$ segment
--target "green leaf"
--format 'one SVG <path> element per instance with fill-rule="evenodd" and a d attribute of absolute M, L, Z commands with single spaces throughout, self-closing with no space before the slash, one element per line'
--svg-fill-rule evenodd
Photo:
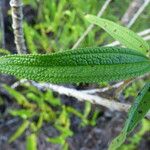
<path fill-rule="evenodd" d="M 0 48 L 0 54 L 6 55 L 11 54 L 10 51 L 9 51 L 5 49 Z"/>
<path fill-rule="evenodd" d="M 72 108 L 74 107 L 69 107 L 68 105 L 67 110 L 68 112 L 73 114 L 80 118 L 82 122 L 81 121 L 81 126 L 86 126 L 89 122 L 86 116 L 85 116 L 76 109 Z"/>
<path fill-rule="evenodd" d="M 23 119 L 25 119 L 33 117 L 35 114 L 33 111 L 34 110 L 28 109 L 22 109 L 20 110 L 16 109 L 12 109 L 14 110 L 9 110 L 9 112 L 11 115 L 21 117 Z"/>
<path fill-rule="evenodd" d="M 90 83 L 126 79 L 134 77 L 141 75 L 150 71 L 150 62 L 149 58 L 139 52 L 129 49 L 125 48 L 111 47 L 93 47 L 91 48 L 83 48 L 75 50 L 70 50 L 53 54 L 26 55 L 12 55 L 0 57 L 0 72 L 9 74 L 14 75 L 20 78 L 25 78 L 38 81 L 46 81 L 56 83 L 73 83 L 86 82 Z"/>
<path fill-rule="evenodd" d="M 49 142 L 55 144 L 59 144 L 63 145 L 65 143 L 65 139 L 61 136 L 59 136 L 57 137 L 51 138 L 47 138 L 47 142 Z"/>
<path fill-rule="evenodd" d="M 32 134 L 28 136 L 27 139 L 27 145 L 25 146 L 27 146 L 26 150 L 37 150 L 37 138 L 36 134 Z"/>
<path fill-rule="evenodd" d="M 112 142 L 109 146 L 109 149 L 107 150 L 117 150 L 117 148 L 121 146 L 125 140 L 127 135 L 127 134 L 128 133 L 123 130 Z"/>
<path fill-rule="evenodd" d="M 35 105 L 28 102 L 28 101 L 24 95 L 23 95 L 19 92 L 14 89 L 13 89 L 10 87 L 6 85 L 3 85 L 3 88 L 8 91 L 11 95 L 12 96 L 13 96 L 19 105 L 23 105 L 23 106 L 31 108 L 35 108 Z"/>
<path fill-rule="evenodd" d="M 130 133 L 142 119 L 146 114 L 150 108 L 150 83 L 147 83 L 138 95 L 134 103 L 131 107 L 128 114 L 128 118 L 125 123 L 124 127 L 120 135 L 113 140 L 109 147 L 109 150 L 115 150 L 121 146 L 125 140 L 128 133 Z"/>
<path fill-rule="evenodd" d="M 145 41 L 139 36 L 132 31 L 127 28 L 121 26 L 111 21 L 97 17 L 93 15 L 86 15 L 85 17 L 90 23 L 95 24 L 99 26 L 105 30 L 107 32 L 115 39 L 117 40 L 124 45 L 129 48 L 137 50 L 145 54 L 149 50 L 149 46 L 147 42 Z"/>
<path fill-rule="evenodd" d="M 138 123 L 146 114 L 150 108 L 150 83 L 147 83 L 144 87 L 140 92 L 137 97 L 129 112 L 128 119 L 126 122 L 126 126 L 128 127 L 127 130 L 128 133 L 131 132 Z"/>
<path fill-rule="evenodd" d="M 30 123 L 28 120 L 25 120 L 22 124 L 17 130 L 10 138 L 8 142 L 10 143 L 14 141 L 23 134 L 23 133 L 28 127 Z"/>
<path fill-rule="evenodd" d="M 55 107 L 57 106 L 61 106 L 61 102 L 59 98 L 55 98 L 51 90 L 47 90 L 43 95 L 44 95 L 44 100 L 50 104 L 51 105 Z"/>

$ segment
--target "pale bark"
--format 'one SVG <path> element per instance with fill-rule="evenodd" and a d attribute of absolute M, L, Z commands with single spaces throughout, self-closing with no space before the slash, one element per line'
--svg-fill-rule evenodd
<path fill-rule="evenodd" d="M 21 0 L 11 0 L 10 3 L 10 4 L 12 11 L 12 26 L 14 34 L 15 42 L 17 51 L 19 54 L 23 53 L 21 54 L 27 53 L 26 50 L 25 42 L 24 38 L 23 29 L 23 25 L 22 21 L 23 17 L 22 7 L 23 5 Z"/>

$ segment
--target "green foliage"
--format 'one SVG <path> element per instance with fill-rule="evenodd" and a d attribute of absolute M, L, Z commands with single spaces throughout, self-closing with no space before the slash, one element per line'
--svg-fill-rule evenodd
<path fill-rule="evenodd" d="M 3 88 L 8 91 L 11 95 L 12 96 L 14 97 L 18 104 L 23 106 L 31 108 L 36 106 L 33 105 L 35 104 L 30 104 L 26 98 L 27 97 L 25 97 L 19 92 L 18 92 L 10 87 L 6 85 L 3 85 Z"/>
<path fill-rule="evenodd" d="M 33 117 L 35 115 L 33 111 L 30 109 L 20 109 L 22 110 L 15 109 L 11 110 L 10 108 L 9 113 L 13 116 L 17 116 L 23 119 L 25 119 Z"/>
<path fill-rule="evenodd" d="M 139 145 L 142 138 L 144 134 L 150 131 L 150 121 L 146 119 L 143 119 L 141 123 L 142 123 L 142 126 L 140 130 L 131 137 L 130 137 L 126 140 L 130 143 L 128 144 L 124 144 L 118 149 L 123 150 L 130 150 L 137 149 L 138 144 Z"/>
<path fill-rule="evenodd" d="M 131 85 L 124 90 L 124 94 L 125 98 L 127 98 L 131 97 L 131 96 L 135 98 L 136 97 L 139 90 L 144 86 L 145 82 L 142 80 L 140 80 L 134 83 L 131 84 L 133 85 Z"/>
<path fill-rule="evenodd" d="M 107 81 L 111 81 L 115 80 L 126 79 L 141 75 L 150 71 L 150 63 L 149 58 L 145 56 L 139 52 L 129 49 L 125 48 L 111 47 L 97 47 L 95 48 L 83 48 L 75 50 L 70 50 L 53 54 L 37 55 L 14 55 L 4 56 L 0 58 L 0 62 L 1 64 L 0 68 L 0 72 L 9 74 L 14 75 L 20 78 L 25 78 L 38 81 L 49 81 L 55 83 L 69 83 L 88 82 L 95 83 L 93 82 Z"/>
<path fill-rule="evenodd" d="M 1 49 L 0 47 L 0 54 L 2 55 L 6 55 L 11 54 L 8 50 L 4 49 Z"/>
<path fill-rule="evenodd" d="M 129 134 L 142 119 L 146 114 L 150 108 L 150 100 L 149 102 L 150 93 L 149 88 L 150 90 L 150 83 L 147 83 L 141 91 L 137 97 L 133 105 L 132 105 L 128 114 L 128 119 L 126 120 L 125 125 L 122 131 L 119 136 L 115 138 L 112 142 L 109 147 L 110 150 L 115 150 L 120 147 L 123 142 L 125 141 L 127 134 Z"/>
<path fill-rule="evenodd" d="M 89 103 L 85 105 L 85 109 L 83 110 L 83 114 L 77 110 L 69 106 L 65 106 L 60 100 L 60 99 L 54 97 L 52 91 L 48 90 L 47 90 L 43 92 L 39 90 L 33 86 L 26 84 L 22 84 L 23 91 L 18 91 L 9 87 L 10 86 L 3 85 L 3 86 L 7 92 L 11 94 L 11 95 L 17 103 L 17 104 L 22 107 L 17 109 L 15 108 L 10 108 L 8 111 L 11 115 L 15 117 L 19 117 L 23 122 L 22 124 L 10 138 L 8 142 L 12 142 L 18 138 L 28 129 L 28 132 L 33 133 L 28 136 L 27 137 L 27 149 L 29 149 L 33 146 L 35 148 L 37 144 L 36 143 L 38 136 L 39 132 L 42 130 L 43 126 L 47 123 L 51 124 L 59 133 L 60 134 L 56 137 L 49 137 L 45 140 L 52 143 L 62 144 L 62 149 L 67 150 L 68 146 L 67 139 L 68 137 L 73 136 L 73 132 L 71 129 L 71 116 L 74 115 L 80 118 L 82 127 L 83 126 L 90 125 L 95 125 L 98 113 L 98 111 L 95 112 L 91 117 L 91 119 L 88 118 L 90 113 L 91 105 Z M 33 143 L 31 142 L 36 141 Z"/>
<path fill-rule="evenodd" d="M 108 20 L 104 19 L 91 15 L 86 15 L 85 18 L 91 23 L 95 24 L 99 26 L 105 30 L 114 38 L 126 46 L 126 47 L 137 50 L 145 54 L 149 50 L 149 46 L 147 42 L 145 41 L 140 37 L 136 34 L 130 30 L 115 23 Z"/>
<path fill-rule="evenodd" d="M 27 141 L 26 150 L 37 150 L 37 138 L 36 134 L 33 133 L 33 134 L 27 136 Z"/>
<path fill-rule="evenodd" d="M 10 138 L 8 142 L 10 143 L 14 141 L 23 134 L 23 133 L 29 126 L 30 122 L 28 120 L 24 120 L 24 121 L 17 130 Z"/>
<path fill-rule="evenodd" d="M 29 3 L 31 7 L 33 12 L 35 11 L 38 15 L 34 16 L 36 22 L 31 24 L 26 21 L 24 21 L 24 26 L 25 36 L 27 43 L 28 48 L 30 53 L 46 52 L 50 52 L 56 50 L 64 49 L 67 48 L 71 48 L 75 42 L 82 34 L 86 28 L 87 27 L 87 23 L 84 19 L 83 14 L 86 12 L 90 12 L 95 14 L 99 9 L 99 6 L 103 4 L 105 2 L 103 1 L 91 0 L 93 1 L 87 0 L 86 2 L 86 6 L 85 8 L 85 3 L 84 1 L 74 0 L 62 0 L 58 2 L 54 0 L 43 0 L 39 1 L 33 0 L 32 1 L 31 3 L 29 0 L 24 0 L 24 2 L 28 7 Z M 94 34 L 92 33 L 86 37 L 86 44 L 90 45 L 91 41 L 94 45 Z"/>

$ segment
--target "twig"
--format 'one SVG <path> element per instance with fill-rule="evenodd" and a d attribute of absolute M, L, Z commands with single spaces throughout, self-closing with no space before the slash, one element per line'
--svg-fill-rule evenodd
<path fill-rule="evenodd" d="M 41 90 L 42 89 L 50 89 L 62 95 L 65 95 L 76 98 L 77 99 L 80 101 L 88 101 L 94 104 L 100 105 L 104 107 L 109 108 L 111 110 L 123 111 L 128 112 L 128 111 L 131 106 L 130 104 L 126 104 L 118 102 L 117 102 L 114 100 L 108 100 L 108 99 L 97 96 L 84 93 L 80 91 L 78 91 L 74 89 L 72 89 L 58 85 L 51 84 L 47 83 L 37 83 L 34 81 L 23 80 L 16 84 L 15 82 L 15 87 L 13 84 L 12 87 L 14 88 L 21 83 L 27 83 L 31 84 Z M 147 117 L 150 117 L 150 113 L 149 114 L 148 112 Z"/>
<path fill-rule="evenodd" d="M 144 39 L 146 41 L 150 40 L 150 35 L 146 36 L 142 39 Z"/>
<path fill-rule="evenodd" d="M 120 102 L 115 102 L 115 100 L 110 100 L 96 96 L 84 93 L 80 91 L 74 90 L 76 89 L 71 89 L 63 86 L 57 85 L 46 83 L 36 83 L 35 81 L 21 80 L 20 82 L 16 83 L 10 87 L 14 88 L 18 86 L 16 85 L 20 85 L 20 83 L 27 83 L 31 84 L 41 90 L 42 89 L 50 89 L 62 95 L 66 95 L 69 96 L 74 97 L 81 101 L 88 101 L 94 104 L 97 104 L 108 108 L 112 110 L 124 111 L 128 111 L 128 110 L 130 106 L 131 105 L 126 104 L 118 103 Z"/>
<path fill-rule="evenodd" d="M 144 36 L 148 34 L 150 34 L 150 28 L 147 29 L 142 31 L 138 33 L 136 33 L 140 36 Z"/>
<path fill-rule="evenodd" d="M 150 2 L 150 0 L 145 0 L 143 4 L 133 17 L 128 24 L 127 27 L 130 28 L 135 22 L 140 15 L 148 5 Z"/>
<path fill-rule="evenodd" d="M 87 35 L 92 29 L 94 26 L 94 24 L 91 24 L 91 26 L 90 24 L 86 30 L 82 35 L 77 41 L 72 48 L 73 49 L 77 48 L 79 45 Z M 107 7 L 111 1 L 112 0 L 106 0 L 106 1 L 99 12 L 98 12 L 97 16 L 100 17 L 102 16 Z"/>
<path fill-rule="evenodd" d="M 105 92 L 113 88 L 117 88 L 124 84 L 124 81 L 120 81 L 122 82 L 119 82 L 115 84 L 104 88 L 98 89 L 82 90 L 81 92 L 89 94 L 92 94 Z"/>
<path fill-rule="evenodd" d="M 4 7 L 3 2 L 3 0 L 0 0 L 0 28 L 1 32 L 0 30 L 1 34 L 0 36 L 2 37 L 0 37 L 1 41 L 0 41 L 2 44 L 1 43 L 2 48 L 5 48 L 5 38 L 4 25 L 3 11 L 3 5 Z"/>
<path fill-rule="evenodd" d="M 11 0 L 10 3 L 10 4 L 12 11 L 12 27 L 14 32 L 15 42 L 18 54 L 19 53 L 27 53 L 26 50 L 25 42 L 24 37 L 22 24 L 23 14 L 22 9 L 22 5 L 23 5 L 21 0 Z"/>
<path fill-rule="evenodd" d="M 144 2 L 146 0 L 132 0 L 129 4 L 129 6 L 121 19 L 122 24 L 126 25 L 127 26 L 132 19 L 134 15 L 140 8 Z"/>
<path fill-rule="evenodd" d="M 113 88 L 118 88 L 124 84 L 125 84 L 126 80 L 124 81 L 122 81 L 110 86 L 104 88 L 98 89 L 94 89 L 84 90 L 80 90 L 81 92 L 89 94 L 93 94 L 105 92 Z M 124 85 L 124 89 L 123 87 L 121 92 L 120 90 L 120 94 L 128 85 L 133 84 L 131 83 L 138 81 L 136 80 L 140 80 L 146 77 L 149 77 L 150 75 L 149 73 L 148 73 L 144 75 L 136 78 L 127 83 L 125 87 Z"/>
<path fill-rule="evenodd" d="M 148 73 L 144 75 L 136 78 L 132 80 L 129 81 L 131 82 L 129 82 L 123 86 L 123 87 L 117 94 L 117 98 L 119 98 L 119 97 L 124 90 L 125 89 L 130 85 L 138 80 L 140 80 L 150 76 L 150 74 Z"/>

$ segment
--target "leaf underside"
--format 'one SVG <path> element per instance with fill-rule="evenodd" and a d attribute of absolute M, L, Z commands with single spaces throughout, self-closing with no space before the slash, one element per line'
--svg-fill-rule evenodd
<path fill-rule="evenodd" d="M 125 79 L 141 75 L 145 73 L 150 71 L 150 61 L 146 56 L 141 53 L 131 49 L 114 47 L 94 47 L 89 48 L 83 48 L 50 54 L 46 54 L 30 55 L 32 54 L 24 55 L 9 55 L 0 57 L 0 72 L 10 74 L 20 78 L 24 78 L 37 81 L 46 81 L 54 83 L 73 83 L 86 82 L 91 83 L 103 81 L 109 81 Z"/>
<path fill-rule="evenodd" d="M 113 38 L 117 40 L 121 43 L 128 48 L 134 49 L 143 53 L 146 54 L 146 53 L 149 49 L 149 46 L 147 42 L 142 39 L 142 38 L 132 31 L 127 28 L 121 26 L 111 21 L 104 19 L 98 17 L 93 15 L 86 15 L 85 17 L 89 22 L 97 25 L 104 29 L 104 30 L 110 34 Z"/>

